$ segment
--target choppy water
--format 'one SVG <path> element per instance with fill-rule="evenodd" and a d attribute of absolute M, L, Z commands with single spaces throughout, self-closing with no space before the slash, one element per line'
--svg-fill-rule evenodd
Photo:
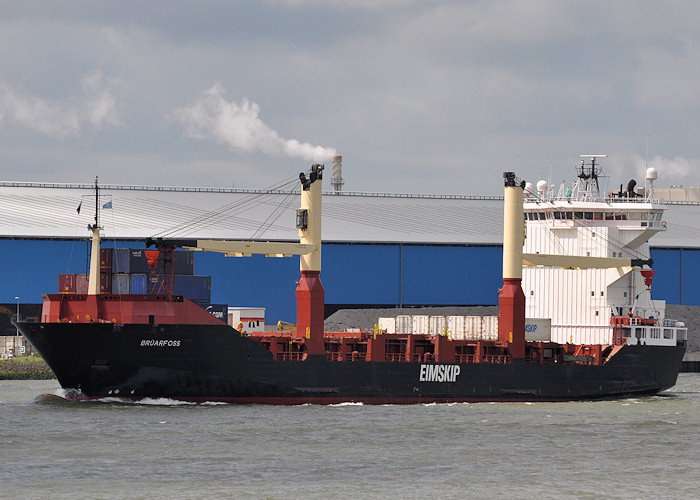
<path fill-rule="evenodd" d="M 565 498 L 699 498 L 700 486 L 700 374 L 681 374 L 677 386 L 661 396 L 605 402 L 457 404 L 401 406 L 369 406 L 355 405 L 286 407 L 178 404 L 171 401 L 151 401 L 144 405 L 114 401 L 72 402 L 59 399 L 56 381 L 0 381 L 0 498 L 382 498 Z"/>

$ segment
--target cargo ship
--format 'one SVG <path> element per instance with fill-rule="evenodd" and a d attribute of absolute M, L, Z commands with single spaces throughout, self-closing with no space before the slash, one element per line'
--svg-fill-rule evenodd
<path fill-rule="evenodd" d="M 324 290 L 321 281 L 321 211 L 323 166 L 316 164 L 300 175 L 301 206 L 295 215 L 300 242 L 221 241 L 217 240 L 148 241 L 156 248 L 148 251 L 150 268 L 163 274 L 161 292 L 146 294 L 117 294 L 100 291 L 99 188 L 96 181 L 95 223 L 90 225 L 92 240 L 87 294 L 44 294 L 41 322 L 16 322 L 17 327 L 49 364 L 68 397 L 76 399 L 123 398 L 131 400 L 162 398 L 195 402 L 286 404 L 330 404 L 350 402 L 382 404 L 507 401 L 566 401 L 653 395 L 675 385 L 688 335 L 683 324 L 665 317 L 665 302 L 651 299 L 652 272 L 647 239 L 667 227 L 662 218 L 663 208 L 654 202 L 652 190 L 641 195 L 632 189 L 602 196 L 598 193 L 599 155 L 583 156 L 576 183 L 556 194 L 541 180 L 536 189 L 510 172 L 504 172 L 503 286 L 499 293 L 500 315 L 490 322 L 490 330 L 468 335 L 463 316 L 428 322 L 435 327 L 417 331 L 383 324 L 370 331 L 325 332 L 324 327 Z M 279 256 L 300 255 L 300 278 L 296 288 L 297 322 L 294 330 L 241 332 L 185 297 L 173 293 L 173 254 L 177 248 L 222 252 L 230 256 L 261 254 Z M 546 322 L 548 332 L 532 335 L 531 321 Z"/>

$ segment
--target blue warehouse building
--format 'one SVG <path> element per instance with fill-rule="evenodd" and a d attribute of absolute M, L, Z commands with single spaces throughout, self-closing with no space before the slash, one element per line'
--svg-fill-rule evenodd
<path fill-rule="evenodd" d="M 502 200 L 499 192 L 489 197 L 446 195 L 406 195 L 379 193 L 326 192 L 323 196 L 323 223 L 322 272 L 327 314 L 342 307 L 450 305 L 496 305 L 501 284 Z M 298 186 L 292 183 L 289 191 L 101 185 L 99 206 L 112 203 L 100 211 L 104 248 L 145 248 L 145 238 L 158 237 L 168 240 L 207 239 L 278 241 L 298 241 L 295 218 L 299 202 Z M 95 199 L 92 185 L 0 182 L 0 250 L 2 257 L 0 303 L 41 303 L 41 294 L 58 292 L 58 274 L 86 273 L 89 249 L 87 225 L 94 223 Z M 295 283 L 299 278 L 299 257 L 227 257 L 219 253 L 195 252 L 195 274 L 211 276 L 211 303 L 243 307 L 265 307 L 267 323 L 296 322 Z M 671 304 L 700 305 L 700 292 L 695 282 L 700 256 L 700 203 L 692 201 L 666 202 L 667 229 L 650 241 L 655 273 L 652 295 Z"/>

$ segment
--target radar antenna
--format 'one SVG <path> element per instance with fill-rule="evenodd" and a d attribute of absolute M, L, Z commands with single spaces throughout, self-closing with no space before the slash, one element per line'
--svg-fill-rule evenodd
<path fill-rule="evenodd" d="M 578 177 L 583 184 L 586 192 L 593 195 L 593 182 L 595 186 L 595 195 L 597 196 L 599 192 L 599 183 L 598 179 L 600 174 L 602 173 L 602 169 L 596 163 L 597 158 L 606 158 L 607 155 L 596 154 L 598 155 L 580 155 L 581 159 L 581 171 L 578 176 Z M 587 160 L 591 160 L 588 163 Z"/>

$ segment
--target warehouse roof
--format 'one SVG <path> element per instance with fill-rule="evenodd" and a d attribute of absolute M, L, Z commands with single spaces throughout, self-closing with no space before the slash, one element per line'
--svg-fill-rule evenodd
<path fill-rule="evenodd" d="M 108 239 L 133 240 L 159 236 L 169 238 L 260 240 L 298 240 L 295 217 L 299 202 L 298 180 L 292 189 L 261 190 L 111 185 L 100 186 L 100 225 L 104 228 L 103 237 Z M 502 196 L 464 196 L 342 192 L 324 192 L 323 197 L 323 241 L 380 243 L 389 242 L 443 244 L 502 244 Z M 0 182 L 0 238 L 42 238 L 83 239 L 89 236 L 87 226 L 94 223 L 95 203 L 94 186 L 86 184 Z M 652 245 L 656 247 L 700 247 L 700 202 L 668 202 L 665 218 L 668 222 L 668 230 L 655 236 Z"/>

